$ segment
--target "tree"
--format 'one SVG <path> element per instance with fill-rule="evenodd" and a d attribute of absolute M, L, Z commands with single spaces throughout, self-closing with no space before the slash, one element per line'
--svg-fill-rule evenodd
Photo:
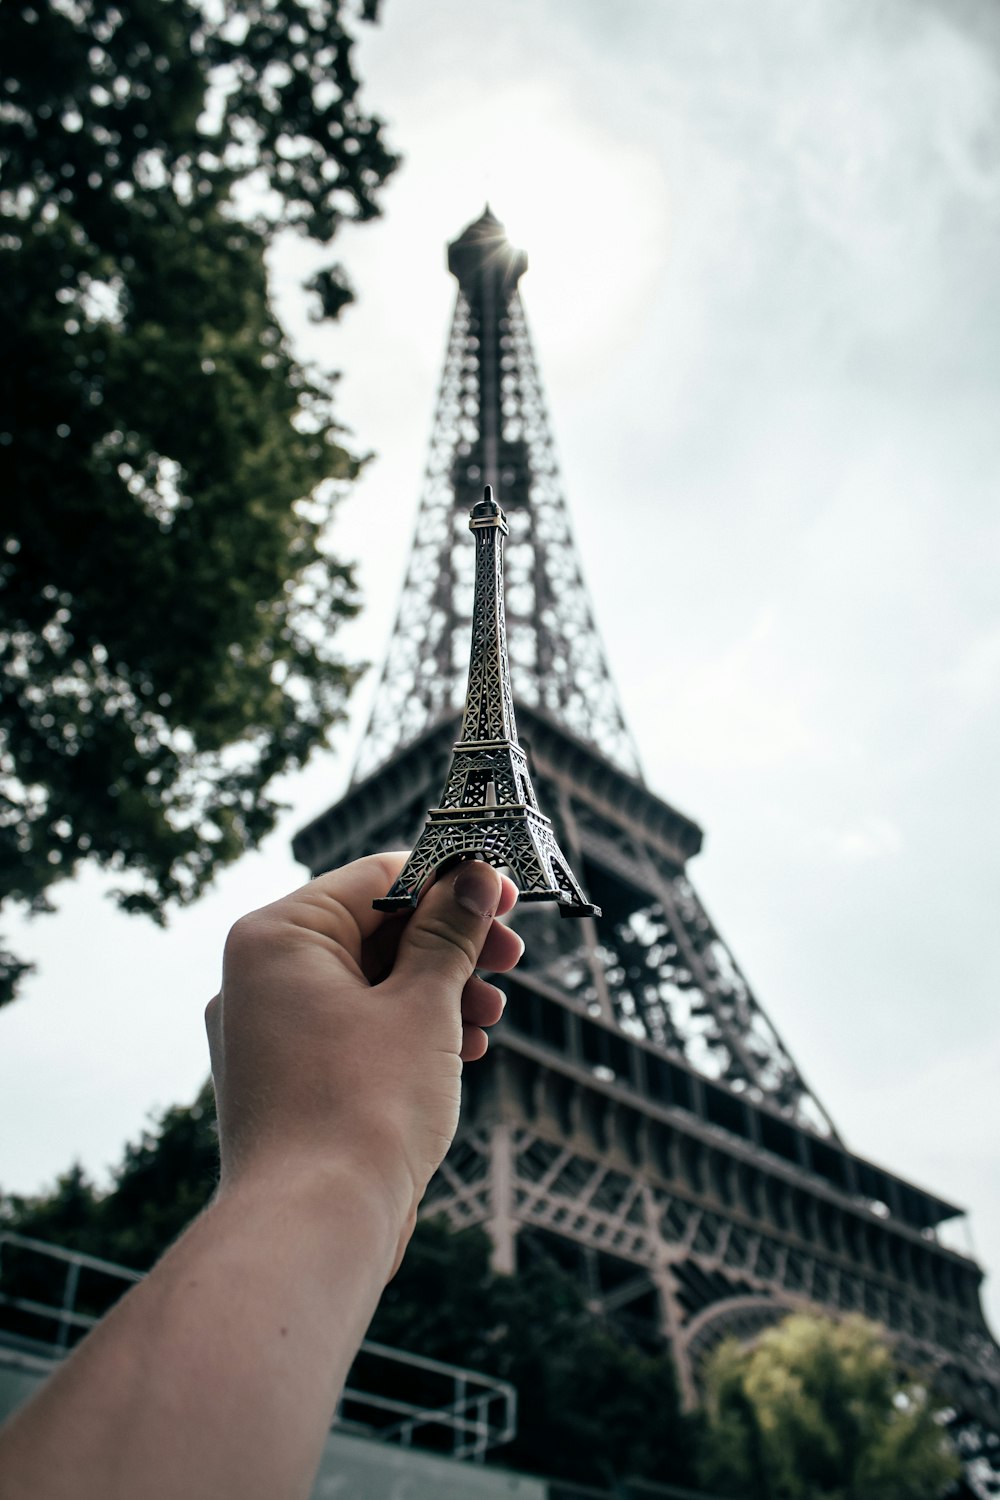
<path fill-rule="evenodd" d="M 211 1082 L 206 1084 L 192 1105 L 169 1108 L 137 1141 L 127 1144 L 108 1191 L 98 1190 L 77 1163 L 59 1178 L 53 1190 L 31 1197 L 10 1195 L 0 1200 L 0 1228 L 105 1259 L 133 1270 L 147 1271 L 210 1200 L 218 1181 L 218 1147 L 214 1098 Z"/>
<path fill-rule="evenodd" d="M 30 0 L 0 6 L 0 218 L 0 469 L 5 521 L 0 557 L 0 891 L 36 911 L 51 909 L 47 892 L 87 858 L 123 876 L 119 904 L 162 920 L 168 905 L 194 900 L 220 868 L 264 837 L 279 810 L 269 788 L 277 774 L 301 764 L 340 715 L 354 675 L 329 646 L 336 623 L 356 609 L 352 571 L 329 554 L 324 534 L 335 500 L 361 463 L 341 445 L 331 406 L 335 378 L 298 365 L 269 306 L 265 254 L 282 231 L 297 230 L 327 244 L 343 220 L 374 217 L 377 191 L 395 165 L 376 118 L 362 111 L 341 0 Z M 352 296 L 341 269 L 332 264 L 312 278 L 316 317 L 335 316 Z M 10 998 L 24 964 L 0 951 L 0 1001 Z"/>
<path fill-rule="evenodd" d="M 700 1468 L 705 1485 L 756 1500 L 873 1500 L 936 1500 L 960 1472 L 927 1386 L 918 1378 L 901 1374 L 877 1326 L 856 1315 L 837 1323 L 820 1317 L 793 1315 L 762 1335 L 751 1348 L 727 1340 L 712 1355 L 707 1370 L 707 1428 Z"/>

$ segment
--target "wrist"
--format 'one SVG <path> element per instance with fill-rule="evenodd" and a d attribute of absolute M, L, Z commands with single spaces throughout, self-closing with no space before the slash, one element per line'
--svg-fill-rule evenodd
<path fill-rule="evenodd" d="M 407 1220 L 407 1210 L 373 1167 L 352 1157 L 329 1155 L 320 1158 L 287 1153 L 256 1158 L 234 1170 L 224 1171 L 212 1207 L 245 1222 L 248 1232 L 260 1226 L 283 1223 L 294 1227 L 296 1236 L 308 1233 L 309 1241 L 323 1254 L 339 1241 L 346 1225 L 352 1229 L 352 1239 L 365 1246 L 365 1256 L 373 1268 L 385 1267 L 384 1279 L 388 1279 L 396 1257 L 399 1240 Z"/>

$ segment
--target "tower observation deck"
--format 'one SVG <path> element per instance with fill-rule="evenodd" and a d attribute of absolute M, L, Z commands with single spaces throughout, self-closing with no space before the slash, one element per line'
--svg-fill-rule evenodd
<path fill-rule="evenodd" d="M 412 847 L 447 778 L 461 730 L 473 596 L 468 514 L 489 483 L 508 518 L 506 614 L 513 702 L 538 804 L 551 817 L 556 838 L 598 913 L 567 923 L 542 905 L 517 911 L 527 950 L 515 974 L 499 977 L 509 1002 L 485 1060 L 467 1073 L 460 1133 L 427 1194 L 422 1211 L 489 1230 L 498 1268 L 513 1272 L 533 1256 L 551 1256 L 584 1279 L 590 1304 L 646 1342 L 669 1340 L 686 1397 L 696 1401 L 703 1357 L 725 1335 L 749 1336 L 795 1308 L 864 1313 L 886 1326 L 904 1358 L 935 1372 L 965 1433 L 1000 1429 L 1000 1352 L 982 1317 L 979 1265 L 940 1242 L 937 1226 L 961 1212 L 955 1205 L 850 1151 L 775 1029 L 695 890 L 688 867 L 703 842 L 699 825 L 646 787 L 605 657 L 575 549 L 538 372 L 518 288 L 527 265 L 489 209 L 450 245 L 447 265 L 459 283 L 410 562 L 367 733 L 347 795 L 296 835 L 294 852 L 315 874 L 377 848 Z"/>

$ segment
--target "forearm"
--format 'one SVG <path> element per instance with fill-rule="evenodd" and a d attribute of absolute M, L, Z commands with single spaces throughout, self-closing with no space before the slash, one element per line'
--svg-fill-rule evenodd
<path fill-rule="evenodd" d="M 504 997 L 474 973 L 476 966 L 505 973 L 520 957 L 521 940 L 493 917 L 512 908 L 516 889 L 480 860 L 466 863 L 432 887 L 406 924 L 384 922 L 372 906 L 401 868 L 404 855 L 386 855 L 358 861 L 239 921 L 227 940 L 222 989 L 205 1012 L 218 1105 L 224 1190 L 152 1273 L 114 1309 L 0 1437 L 0 1500 L 307 1500 L 340 1387 L 411 1228 L 416 1207 L 451 1141 L 458 1117 L 462 1063 L 482 1056 Z"/>
<path fill-rule="evenodd" d="M 393 1265 L 400 1229 L 382 1195 L 354 1167 L 260 1175 L 228 1190 L 197 1220 L 148 1278 L 129 1294 L 0 1436 L 1 1500 L 131 1500 L 229 1500 L 282 1500 L 308 1496 L 340 1388 Z"/>

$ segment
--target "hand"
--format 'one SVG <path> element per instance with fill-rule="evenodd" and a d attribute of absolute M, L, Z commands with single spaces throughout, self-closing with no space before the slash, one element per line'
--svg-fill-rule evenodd
<path fill-rule="evenodd" d="M 420 1198 L 449 1145 L 457 1123 L 462 1063 L 484 1055 L 486 1031 L 502 1014 L 501 993 L 474 975 L 476 963 L 495 971 L 511 969 L 523 950 L 519 937 L 493 919 L 513 907 L 516 889 L 482 861 L 465 862 L 430 889 L 409 918 L 384 917 L 371 909 L 402 869 L 404 855 L 379 855 L 327 875 L 235 924 L 227 943 L 222 992 L 208 1007 L 207 1021 L 219 1109 L 222 1179 L 218 1195 L 146 1278 L 125 1295 L 0 1434 L 3 1495 L 51 1500 L 104 1500 L 141 1495 L 148 1500 L 188 1500 L 196 1494 L 259 1500 L 310 1495 L 332 1411 L 387 1278 L 405 1248 Z"/>
<path fill-rule="evenodd" d="M 398 1227 L 396 1265 L 408 1240 L 422 1195 L 450 1145 L 458 1120 L 462 1063 L 482 1057 L 487 1048 L 486 1028 L 500 1019 L 505 997 L 473 972 L 478 965 L 500 973 L 513 967 L 524 948 L 519 936 L 493 919 L 513 907 L 517 888 L 483 861 L 465 861 L 430 888 L 412 915 L 387 917 L 372 909 L 372 900 L 386 891 L 401 870 L 405 854 L 382 854 L 357 861 L 238 921 L 226 942 L 222 991 L 208 1006 L 206 1018 L 219 1114 L 223 1191 L 246 1180 L 352 1169 L 381 1191 Z"/>

